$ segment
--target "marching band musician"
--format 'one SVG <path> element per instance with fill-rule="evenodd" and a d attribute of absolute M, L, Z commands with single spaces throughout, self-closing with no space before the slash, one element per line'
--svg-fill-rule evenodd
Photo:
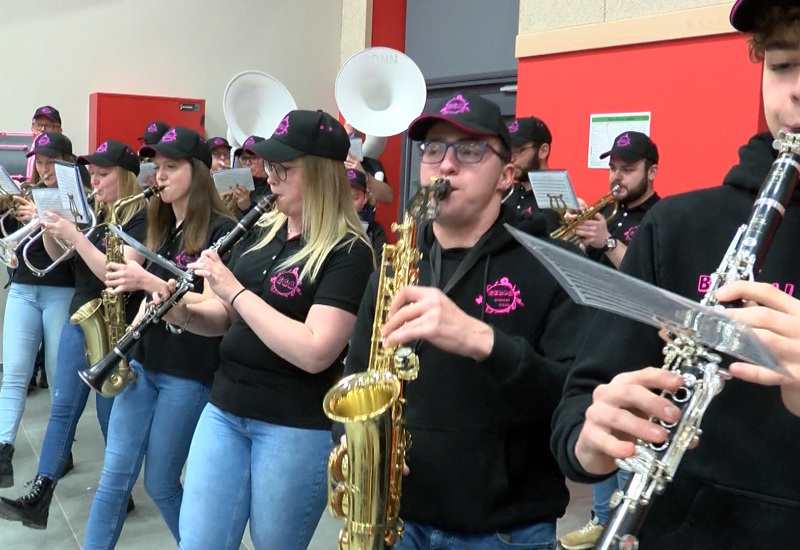
<path fill-rule="evenodd" d="M 386 180 L 385 170 L 381 162 L 376 158 L 364 156 L 360 161 L 351 151 L 345 163 L 346 168 L 360 171 L 367 175 L 367 189 L 369 194 L 373 197 L 376 202 L 384 204 L 390 204 L 393 202 L 394 194 L 393 190 Z M 349 136 L 358 137 L 363 143 L 366 137 L 363 133 L 357 130 L 351 125 L 346 123 L 345 128 Z"/>
<path fill-rule="evenodd" d="M 205 279 L 217 297 L 199 304 L 180 304 L 166 316 L 189 331 L 208 336 L 224 335 L 221 347 L 221 365 L 214 382 L 210 401 L 203 412 L 193 440 L 186 471 L 186 486 L 180 520 L 180 547 L 187 550 L 238 549 L 247 521 L 256 548 L 306 549 L 326 504 L 326 460 L 331 449 L 330 424 L 320 405 L 328 388 L 342 375 L 342 362 L 366 283 L 375 265 L 372 252 L 352 204 L 344 163 L 350 144 L 345 130 L 335 118 L 321 111 L 293 110 L 284 118 L 271 138 L 247 146 L 248 150 L 269 162 L 269 185 L 277 198 L 274 211 L 266 215 L 233 252 L 228 268 L 223 265 L 214 251 L 205 251 L 190 267 Z"/>
<path fill-rule="evenodd" d="M 239 220 L 252 209 L 261 197 L 265 196 L 270 192 L 267 180 L 266 161 L 252 147 L 266 138 L 260 136 L 252 135 L 247 138 L 242 146 L 234 151 L 234 156 L 237 160 L 237 165 L 250 167 L 255 189 L 251 192 L 237 185 L 231 192 L 235 205 L 232 209 Z M 232 204 L 227 195 L 223 199 L 228 204 Z"/>
<path fill-rule="evenodd" d="M 369 240 L 376 258 L 380 259 L 382 254 L 383 246 L 387 241 L 385 231 L 382 225 L 374 219 L 374 204 L 370 210 L 370 195 L 367 186 L 367 176 L 365 173 L 355 169 L 348 169 L 347 174 L 350 185 L 350 192 L 354 207 Z"/>
<path fill-rule="evenodd" d="M 17 431 L 23 414 L 28 385 L 37 353 L 44 338 L 45 347 L 45 365 L 49 380 L 54 380 L 61 332 L 69 317 L 69 306 L 74 293 L 74 274 L 72 264 L 62 262 L 41 278 L 36 276 L 23 260 L 22 245 L 17 250 L 19 265 L 13 272 L 3 322 L 3 375 L 0 390 L 0 487 L 11 487 L 14 483 L 12 459 Z M 55 160 L 75 161 L 70 140 L 60 132 L 44 132 L 37 137 L 29 157 L 35 157 L 33 185 L 41 184 L 51 188 L 57 187 Z M 28 224 L 37 217 L 35 203 L 20 196 L 15 196 L 16 221 L 20 224 Z M 41 238 L 30 244 L 28 256 L 33 266 L 45 266 L 52 263 Z"/>
<path fill-rule="evenodd" d="M 133 351 L 130 366 L 137 376 L 115 399 L 109 422 L 105 457 L 100 482 L 91 507 L 83 547 L 88 550 L 113 549 L 119 537 L 131 493 L 146 455 L 144 482 L 145 489 L 158 508 L 173 536 L 178 540 L 178 519 L 183 492 L 180 477 L 199 415 L 207 401 L 213 374 L 218 364 L 219 338 L 206 338 L 183 332 L 181 328 L 166 329 L 163 324 L 145 333 Z M 210 176 L 211 156 L 207 142 L 196 131 L 174 126 L 164 134 L 158 144 L 143 147 L 141 153 L 154 158 L 160 194 L 148 201 L 146 246 L 184 269 L 204 249 L 226 234 L 236 224 L 221 202 Z M 128 261 L 124 264 L 109 263 L 104 281 L 114 294 L 140 290 L 166 293 L 169 270 L 150 262 L 146 269 L 135 262 Z M 186 301 L 200 301 L 205 290 L 202 279 L 195 279 L 193 292 L 186 295 Z"/>
<path fill-rule="evenodd" d="M 67 467 L 78 421 L 85 407 L 90 389 L 77 375 L 77 371 L 87 368 L 84 346 L 84 331 L 81 324 L 64 323 L 59 346 L 51 412 L 42 447 L 38 471 L 28 494 L 15 500 L 0 497 L 0 518 L 22 522 L 27 527 L 42 529 L 47 527 L 48 513 L 56 483 Z M 45 223 L 45 246 L 53 261 L 62 256 L 63 251 L 53 238 L 58 238 L 73 248 L 72 258 L 75 275 L 75 292 L 69 310 L 72 315 L 91 300 L 101 297 L 106 274 L 105 232 L 101 223 L 110 216 L 110 210 L 117 199 L 138 194 L 142 191 L 136 178 L 139 171 L 139 160 L 133 149 L 118 141 L 108 140 L 99 146 L 95 153 L 77 158 L 77 163 L 88 165 L 92 188 L 97 190 L 94 204 L 98 215 L 98 229 L 88 236 L 77 229 L 74 224 L 53 213 L 47 214 L 53 220 Z M 147 222 L 144 201 L 123 207 L 119 221 L 124 230 L 138 240 L 143 240 L 146 234 Z M 105 441 L 109 417 L 113 400 L 98 394 L 96 401 L 97 418 Z M 129 324 L 138 309 L 141 296 L 132 295 L 125 305 L 126 319 Z M 144 258 L 133 249 L 126 247 L 125 258 L 142 264 Z"/>
<path fill-rule="evenodd" d="M 406 533 L 395 549 L 474 549 L 508 547 L 536 549 L 555 549 L 556 519 L 564 514 L 569 497 L 563 476 L 548 449 L 550 421 L 590 312 L 575 305 L 555 280 L 504 228 L 505 222 L 544 235 L 544 222 L 541 217 L 521 218 L 500 202 L 513 179 L 510 136 L 497 105 L 477 95 L 459 92 L 410 124 L 409 137 L 421 142 L 421 182 L 440 177 L 449 180 L 452 192 L 441 201 L 441 214 L 431 223 L 420 226 L 419 286 L 406 286 L 395 295 L 382 334 L 386 348 L 418 341 L 417 352 L 420 366 L 418 378 L 405 385 L 405 423 L 414 442 L 405 454 L 410 472 L 403 480 L 400 513 Z M 360 308 L 347 359 L 347 373 L 363 371 L 368 367 L 378 279 L 373 275 Z"/>
<path fill-rule="evenodd" d="M 222 137 L 211 137 L 208 141 L 212 157 L 212 165 L 211 172 L 213 173 L 217 171 L 226 169 L 231 167 L 231 153 L 232 147 L 226 139 Z"/>
<path fill-rule="evenodd" d="M 796 435 L 800 429 L 800 422 L 779 403 L 779 391 L 731 380 L 709 406 L 702 423 L 703 432 L 697 448 L 687 451 L 673 480 L 650 508 L 639 536 L 642 549 L 756 549 L 780 547 L 795 539 L 800 515 L 800 478 L 795 459 L 800 449 Z M 747 220 L 756 196 L 778 153 L 771 145 L 780 130 L 798 132 L 800 123 L 800 4 L 795 0 L 737 0 L 730 15 L 733 27 L 749 35 L 752 58 L 764 62 L 762 82 L 764 114 L 770 131 L 753 136 L 739 151 L 739 164 L 731 169 L 720 187 L 695 191 L 661 200 L 646 216 L 626 254 L 622 271 L 697 301 L 702 298 L 738 227 Z M 667 430 L 649 417 L 670 426 L 680 418 L 680 410 L 659 391 L 674 392 L 681 386 L 682 378 L 666 369 L 654 368 L 662 364 L 662 341 L 654 328 L 600 311 L 589 330 L 588 344 L 579 354 L 554 417 L 552 447 L 563 471 L 572 479 L 586 483 L 605 478 L 616 470 L 615 459 L 633 456 L 635 439 L 661 444 L 667 437 Z M 800 261 L 796 253 L 795 235 L 800 231 L 800 215 L 795 208 L 800 193 L 797 189 L 769 250 L 759 279 L 791 290 L 799 283 Z M 753 297 L 737 285 L 724 298 Z"/>

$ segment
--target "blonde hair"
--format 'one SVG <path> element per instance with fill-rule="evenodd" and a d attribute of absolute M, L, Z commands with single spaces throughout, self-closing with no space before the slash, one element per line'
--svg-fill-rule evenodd
<path fill-rule="evenodd" d="M 71 154 L 61 153 L 54 157 L 49 157 L 49 155 L 44 155 L 44 156 L 58 160 L 73 163 L 73 165 L 76 161 L 77 157 Z M 29 184 L 32 187 L 37 185 L 42 181 L 41 176 L 38 172 L 34 161 L 33 168 L 31 178 Z"/>
<path fill-rule="evenodd" d="M 371 247 L 354 207 L 350 194 L 350 184 L 344 164 L 340 161 L 311 155 L 301 156 L 299 168 L 302 174 L 303 200 L 302 236 L 305 243 L 297 252 L 284 260 L 276 269 L 282 269 L 305 262 L 299 278 L 315 282 L 328 255 L 337 246 L 350 247 L 358 240 Z M 288 218 L 282 213 L 275 210 L 261 217 L 257 225 L 265 232 L 264 238 L 251 248 L 247 253 L 260 249 L 274 238 Z"/>
<path fill-rule="evenodd" d="M 117 181 L 118 200 L 141 193 L 142 189 L 134 173 L 120 166 L 115 166 Z M 142 200 L 133 202 L 121 208 L 117 222 L 121 225 L 125 225 L 140 210 L 147 205 L 143 198 Z M 106 205 L 95 201 L 95 211 L 98 215 L 101 212 L 108 212 L 114 205 Z"/>

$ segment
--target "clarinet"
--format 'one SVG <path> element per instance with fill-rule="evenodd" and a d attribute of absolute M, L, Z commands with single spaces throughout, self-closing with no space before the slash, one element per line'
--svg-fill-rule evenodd
<path fill-rule="evenodd" d="M 655 496 L 661 494 L 673 479 L 684 453 L 699 440 L 701 420 L 712 399 L 721 391 L 725 381 L 731 377 L 727 370 L 720 366 L 721 357 L 694 340 L 691 329 L 668 328 L 663 367 L 683 377 L 683 384 L 675 393 L 662 392 L 661 396 L 670 399 L 681 411 L 680 420 L 671 424 L 651 417 L 651 421 L 659 424 L 667 430 L 666 442 L 658 444 L 637 441 L 634 457 L 615 461 L 619 467 L 632 473 L 623 491 L 615 491 L 610 503 L 614 510 L 596 546 L 596 550 L 635 550 L 639 548 L 638 534 Z M 746 224 L 739 227 L 719 266 L 711 278 L 710 286 L 700 303 L 714 307 L 735 307 L 742 304 L 719 304 L 715 292 L 726 284 L 740 280 L 753 281 L 758 274 L 800 177 L 800 134 L 780 132 L 772 147 L 780 151 L 760 189 Z"/>
<path fill-rule="evenodd" d="M 165 315 L 181 300 L 183 296 L 193 288 L 193 270 L 188 270 L 185 277 L 181 277 L 176 283 L 176 290 L 165 300 L 158 305 L 148 307 L 140 320 L 129 328 L 125 334 L 104 357 L 90 368 L 79 371 L 79 375 L 84 382 L 99 392 L 108 376 L 112 375 L 115 365 L 122 359 L 127 359 L 127 354 L 139 339 L 162 320 Z M 243 217 L 232 230 L 215 242 L 209 249 L 215 251 L 222 257 L 253 227 L 263 214 L 269 211 L 275 199 L 275 194 L 269 194 L 259 200 L 252 210 Z"/>

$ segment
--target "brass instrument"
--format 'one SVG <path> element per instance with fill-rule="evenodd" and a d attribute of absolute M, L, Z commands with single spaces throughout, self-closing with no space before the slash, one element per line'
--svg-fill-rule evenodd
<path fill-rule="evenodd" d="M 399 516 L 401 485 L 406 450 L 412 441 L 404 426 L 403 381 L 415 380 L 419 369 L 418 359 L 411 347 L 403 346 L 387 349 L 382 346 L 381 330 L 386 321 L 390 305 L 401 288 L 417 284 L 419 252 L 415 247 L 417 240 L 417 217 L 435 217 L 438 213 L 438 204 L 449 192 L 449 181 L 435 178 L 429 186 L 421 188 L 400 225 L 393 223 L 392 228 L 398 235 L 397 243 L 384 245 L 379 279 L 368 370 L 344 378 L 327 392 L 323 404 L 326 415 L 334 421 L 345 424 L 346 446 L 338 445 L 331 453 L 328 464 L 328 485 L 329 505 L 332 515 L 346 521 L 339 535 L 339 550 L 379 550 L 396 545 L 403 536 L 403 523 Z"/>
<path fill-rule="evenodd" d="M 16 216 L 16 204 L 12 198 L 16 196 L 20 196 L 26 200 L 31 201 L 32 189 L 37 188 L 44 187 L 44 182 L 40 180 L 37 184 L 32 184 L 24 181 L 20 186 L 20 194 L 14 194 L 3 192 L 0 196 L 0 212 L 4 212 L 0 217 L 0 231 L 5 239 L 10 235 L 6 232 L 4 223 L 7 216 Z"/>
<path fill-rule="evenodd" d="M 581 244 L 581 239 L 575 233 L 576 229 L 585 222 L 593 218 L 598 213 L 602 211 L 609 203 L 614 202 L 613 210 L 609 215 L 605 217 L 606 223 L 615 217 L 619 209 L 619 202 L 614 199 L 614 193 L 620 189 L 619 185 L 615 185 L 611 190 L 582 212 L 572 222 L 565 222 L 558 228 L 549 235 L 554 239 L 566 241 L 576 245 Z"/>
<path fill-rule="evenodd" d="M 123 295 L 114 295 L 104 288 L 100 298 L 96 298 L 85 304 L 70 317 L 70 323 L 74 325 L 79 324 L 84 332 L 86 359 L 89 365 L 94 364 L 106 356 L 113 345 L 125 335 L 127 328 L 125 317 L 125 300 Z M 126 358 L 121 356 L 112 372 L 103 381 L 99 391 L 104 397 L 113 397 L 121 392 L 127 384 L 135 379 L 135 373 L 131 371 Z M 118 225 L 121 209 L 136 202 L 158 194 L 158 187 L 152 186 L 137 194 L 119 199 L 113 204 L 108 225 Z M 124 263 L 124 249 L 122 240 L 109 229 L 105 233 L 106 249 L 106 263 Z"/>

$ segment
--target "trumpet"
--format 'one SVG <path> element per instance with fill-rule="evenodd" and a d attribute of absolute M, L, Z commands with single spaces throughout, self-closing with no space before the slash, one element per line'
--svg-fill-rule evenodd
<path fill-rule="evenodd" d="M 38 240 L 43 238 L 45 230 L 41 228 L 38 233 L 28 239 L 22 251 L 23 259 L 26 265 L 33 274 L 38 277 L 43 277 L 53 270 L 54 268 L 68 258 L 70 254 L 74 251 L 74 246 L 67 245 L 58 238 L 55 239 L 64 252 L 60 256 L 44 268 L 38 268 L 31 263 L 28 257 L 30 246 Z M 84 232 L 84 236 L 88 238 L 93 234 L 97 227 L 97 217 L 93 207 L 89 209 L 90 222 L 89 226 Z M 95 188 L 87 197 L 87 201 L 91 201 L 99 191 Z M 34 221 L 39 225 L 41 220 L 35 219 Z M 76 218 L 78 213 L 75 213 Z"/>
<path fill-rule="evenodd" d="M 26 200 L 31 200 L 31 193 L 32 189 L 44 186 L 44 182 L 41 181 L 35 184 L 31 184 L 27 182 L 21 184 L 19 194 L 9 193 L 4 190 L 0 194 L 0 209 L 3 213 L 0 217 L 0 231 L 5 239 L 10 236 L 5 229 L 5 220 L 8 216 L 16 214 L 16 205 L 12 197 L 20 196 Z"/>
<path fill-rule="evenodd" d="M 614 199 L 614 193 L 618 191 L 620 186 L 615 184 L 612 189 L 576 217 L 576 219 L 570 222 L 563 222 L 561 226 L 551 233 L 550 237 L 554 239 L 566 241 L 576 245 L 581 244 L 581 239 L 576 235 L 575 231 L 585 222 L 593 218 L 596 214 L 600 212 L 613 201 L 614 205 L 612 212 L 607 216 L 605 216 L 606 223 L 615 217 L 619 209 L 619 202 Z"/>

